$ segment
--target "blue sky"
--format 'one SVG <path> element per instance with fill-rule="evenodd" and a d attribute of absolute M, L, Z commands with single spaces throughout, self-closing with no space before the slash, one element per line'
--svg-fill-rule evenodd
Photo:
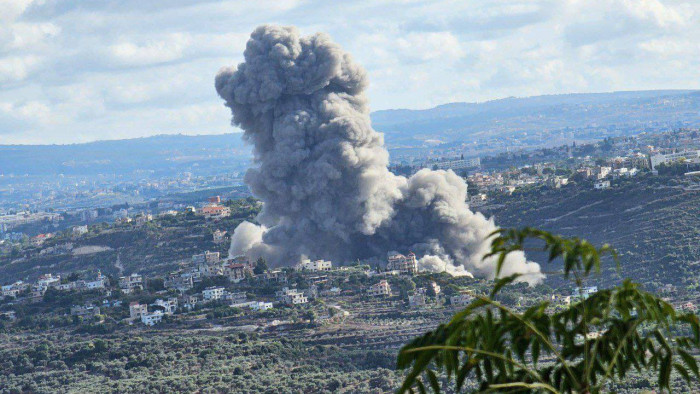
<path fill-rule="evenodd" d="M 0 0 L 0 143 L 68 143 L 143 136 L 166 133 L 205 134 L 231 132 L 230 115 L 214 91 L 213 78 L 220 67 L 240 63 L 248 34 L 258 25 L 268 23 L 295 25 L 306 35 L 321 31 L 328 33 L 368 69 L 371 83 L 368 93 L 373 110 L 392 108 L 425 108 L 453 101 L 481 101 L 505 97 L 563 93 L 700 87 L 700 2 L 647 0 L 475 1 L 311 1 L 295 0 L 215 1 L 174 0 L 170 1 L 126 0 L 83 1 L 47 0 Z"/>

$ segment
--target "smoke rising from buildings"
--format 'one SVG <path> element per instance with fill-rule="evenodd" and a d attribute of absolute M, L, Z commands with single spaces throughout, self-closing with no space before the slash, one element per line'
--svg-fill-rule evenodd
<path fill-rule="evenodd" d="M 389 157 L 382 135 L 371 128 L 368 103 L 364 94 L 368 81 L 365 71 L 324 33 L 301 38 L 295 27 L 261 26 L 252 33 L 244 54 L 244 62 L 235 67 L 221 69 L 215 79 L 216 90 L 233 113 L 233 123 L 244 130 L 244 137 L 253 147 L 256 166 L 248 170 L 245 179 L 253 194 L 265 203 L 257 220 L 261 225 L 244 222 L 234 230 L 230 253 L 234 255 L 245 254 L 252 258 L 263 256 L 274 265 L 293 265 L 303 257 L 328 259 L 339 262 L 370 258 L 384 258 L 389 251 L 414 252 L 419 257 L 420 269 L 494 278 L 495 263 L 493 259 L 481 260 L 491 245 L 487 235 L 497 228 L 492 220 L 471 211 L 466 203 L 467 187 L 465 181 L 451 171 L 422 170 L 409 178 L 395 175 L 388 170 Z M 523 273 L 522 280 L 534 284 L 543 278 L 538 264 L 527 261 L 523 253 L 515 253 L 508 256 L 502 274 Z"/>

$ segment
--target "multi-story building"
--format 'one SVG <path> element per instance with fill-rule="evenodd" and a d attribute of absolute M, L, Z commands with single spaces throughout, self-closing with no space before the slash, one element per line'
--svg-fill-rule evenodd
<path fill-rule="evenodd" d="M 181 297 L 183 307 L 188 310 L 194 309 L 196 305 L 200 302 L 198 296 L 194 295 L 186 295 L 188 296 Z"/>
<path fill-rule="evenodd" d="M 30 287 L 30 285 L 21 281 L 18 281 L 9 285 L 3 285 L 1 289 L 2 289 L 2 294 L 4 297 L 8 296 L 13 297 L 17 297 L 20 293 L 24 291 Z"/>
<path fill-rule="evenodd" d="M 223 268 L 220 262 L 220 252 L 212 252 L 206 251 L 205 253 L 191 256 L 193 263 L 197 268 L 201 276 L 212 276 L 219 275 L 223 274 Z"/>
<path fill-rule="evenodd" d="M 177 310 L 178 302 L 177 298 L 171 297 L 166 300 L 158 299 L 151 305 L 162 307 L 164 309 L 164 313 L 170 315 L 174 314 Z"/>
<path fill-rule="evenodd" d="M 303 259 L 296 267 L 297 270 L 320 271 L 328 271 L 332 270 L 332 262 L 324 260 L 318 260 L 312 261 L 308 259 Z"/>
<path fill-rule="evenodd" d="M 196 265 L 205 264 L 215 264 L 220 262 L 220 252 L 212 252 L 206 251 L 201 254 L 197 254 L 192 256 L 192 263 Z"/>
<path fill-rule="evenodd" d="M 574 288 L 572 296 L 572 298 L 581 298 L 586 299 L 597 292 L 598 290 L 597 286 L 591 286 L 587 287 L 583 287 L 583 288 L 578 287 Z"/>
<path fill-rule="evenodd" d="M 287 283 L 287 278 L 286 273 L 280 270 L 274 270 L 265 273 L 262 275 L 262 279 L 267 282 L 283 283 Z"/>
<path fill-rule="evenodd" d="M 76 226 L 72 228 L 72 234 L 76 236 L 79 236 L 87 233 L 88 231 L 88 226 L 86 225 L 82 225 L 80 226 Z"/>
<path fill-rule="evenodd" d="M 213 286 L 207 288 L 202 292 L 203 298 L 206 301 L 210 301 L 219 300 L 223 298 L 224 296 L 224 288 L 222 287 Z"/>
<path fill-rule="evenodd" d="M 71 316 L 81 316 L 86 317 L 100 315 L 100 308 L 95 306 L 87 305 L 85 306 L 72 306 L 70 310 Z"/>
<path fill-rule="evenodd" d="M 239 282 L 247 277 L 247 275 L 252 275 L 253 271 L 250 265 L 243 263 L 231 263 L 223 265 L 223 274 L 229 278 L 229 280 L 235 283 Z"/>
<path fill-rule="evenodd" d="M 408 295 L 408 297 L 409 305 L 413 307 L 417 307 L 426 305 L 426 289 L 424 288 L 417 288 L 413 293 Z"/>
<path fill-rule="evenodd" d="M 95 280 L 87 281 L 84 282 L 84 287 L 89 290 L 94 289 L 104 289 L 107 284 L 108 280 L 107 277 L 101 274 L 101 271 L 98 270 Z"/>
<path fill-rule="evenodd" d="M 398 271 L 403 274 L 414 274 L 418 272 L 418 269 L 416 255 L 412 252 L 405 256 L 394 251 L 388 253 L 388 261 L 387 270 L 393 270 Z"/>
<path fill-rule="evenodd" d="M 194 284 L 192 275 L 187 274 L 179 272 L 181 273 L 172 273 L 165 279 L 164 283 L 165 289 L 174 289 L 178 291 L 183 292 L 188 290 L 192 288 Z"/>
<path fill-rule="evenodd" d="M 142 315 L 147 313 L 147 305 L 138 303 L 139 302 L 131 302 L 129 306 L 130 318 L 133 319 L 137 319 L 141 317 Z"/>
<path fill-rule="evenodd" d="M 299 304 L 303 304 L 308 302 L 308 298 L 301 292 L 300 292 L 295 289 L 290 289 L 286 287 L 276 293 L 276 295 L 280 301 L 286 304 L 293 305 Z"/>
<path fill-rule="evenodd" d="M 247 299 L 247 294 L 244 292 L 227 292 L 229 293 L 225 293 L 224 298 L 225 299 L 231 302 L 232 305 L 243 303 L 245 303 Z"/>
<path fill-rule="evenodd" d="M 601 180 L 594 183 L 594 189 L 598 190 L 609 189 L 611 185 L 610 181 L 608 180 Z"/>
<path fill-rule="evenodd" d="M 153 326 L 161 322 L 164 314 L 163 312 L 158 310 L 150 313 L 145 313 L 141 315 L 141 322 L 146 325 L 149 326 Z"/>
<path fill-rule="evenodd" d="M 60 275 L 54 276 L 51 274 L 46 274 L 40 276 L 37 281 L 36 286 L 44 289 L 44 290 L 50 287 L 57 286 L 60 284 L 60 279 L 61 279 Z"/>
<path fill-rule="evenodd" d="M 273 308 L 273 304 L 271 302 L 255 301 L 250 304 L 250 309 L 255 311 L 268 310 Z"/>
<path fill-rule="evenodd" d="M 430 283 L 430 287 L 431 287 L 434 294 L 436 295 L 440 294 L 441 290 L 441 287 L 436 282 L 432 281 Z"/>
<path fill-rule="evenodd" d="M 461 293 L 461 294 L 450 297 L 450 303 L 452 306 L 459 307 L 464 307 L 471 303 L 474 299 L 475 298 L 471 295 L 467 293 Z"/>
<path fill-rule="evenodd" d="M 685 159 L 691 161 L 695 161 L 700 159 L 700 150 L 685 150 L 683 151 L 666 154 L 659 154 L 651 155 L 649 158 L 650 165 L 652 170 L 656 170 L 656 166 L 662 164 L 666 164 L 678 161 Z"/>
<path fill-rule="evenodd" d="M 207 219 L 219 219 L 224 218 L 230 216 L 231 212 L 230 208 L 216 204 L 208 204 L 200 209 L 199 212 L 202 215 Z"/>
<path fill-rule="evenodd" d="M 379 280 L 381 281 L 371 286 L 367 290 L 367 294 L 370 296 L 391 296 L 391 289 L 389 284 L 387 280 Z"/>
<path fill-rule="evenodd" d="M 429 164 L 430 167 L 443 170 L 450 169 L 454 170 L 474 168 L 480 167 L 480 158 L 475 158 L 467 159 L 447 160 L 430 163 Z"/>
<path fill-rule="evenodd" d="M 213 234 L 213 242 L 218 244 L 223 242 L 225 241 L 225 237 L 227 233 L 226 231 L 222 231 L 217 229 Z"/>
<path fill-rule="evenodd" d="M 136 290 L 143 290 L 144 286 L 143 285 L 143 279 L 141 275 L 134 273 L 129 276 L 124 276 L 119 278 L 119 286 L 122 292 L 126 294 L 129 294 Z"/>

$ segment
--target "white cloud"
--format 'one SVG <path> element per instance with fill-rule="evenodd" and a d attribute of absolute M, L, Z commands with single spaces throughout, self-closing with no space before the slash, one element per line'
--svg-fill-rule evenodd
<path fill-rule="evenodd" d="M 368 93 L 373 109 L 405 107 L 420 108 L 452 101 L 479 101 L 501 97 L 574 92 L 666 88 L 697 88 L 700 82 L 700 26 L 695 22 L 700 12 L 700 4 L 673 0 L 479 0 L 464 2 L 449 0 L 423 1 L 416 0 L 333 2 L 314 0 L 209 1 L 179 0 L 165 3 L 130 0 L 96 2 L 0 0 L 0 142 L 68 142 L 173 132 L 192 133 L 218 133 L 232 130 L 228 113 L 213 91 L 213 77 L 220 67 L 240 63 L 248 35 L 260 23 L 296 24 L 304 34 L 326 31 L 368 69 L 371 83 Z"/>
<path fill-rule="evenodd" d="M 151 40 L 142 44 L 137 44 L 130 42 L 123 42 L 109 46 L 109 52 L 113 61 L 120 65 L 139 66 L 150 65 L 168 62 L 180 59 L 183 57 L 186 50 L 193 42 L 189 35 L 176 33 L 157 40 Z"/>
<path fill-rule="evenodd" d="M 400 54 L 410 59 L 417 59 L 423 61 L 435 60 L 438 59 L 442 61 L 452 61 L 463 57 L 465 54 L 458 39 L 452 34 L 448 32 L 428 32 L 426 33 L 410 33 L 397 39 L 397 48 Z"/>
<path fill-rule="evenodd" d="M 40 63 L 40 58 L 33 55 L 29 55 L 25 56 L 13 56 L 0 58 L 0 84 L 4 82 L 15 82 L 23 80 L 33 71 L 37 69 Z"/>

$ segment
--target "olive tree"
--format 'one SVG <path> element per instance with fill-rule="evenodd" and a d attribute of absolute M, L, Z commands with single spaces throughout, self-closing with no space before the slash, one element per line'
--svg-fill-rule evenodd
<path fill-rule="evenodd" d="M 691 352 L 700 346 L 700 324 L 696 314 L 678 312 L 667 302 L 641 288 L 639 284 L 626 280 L 618 286 L 598 291 L 587 298 L 580 297 L 562 310 L 553 312 L 549 302 L 541 302 L 519 313 L 493 300 L 501 288 L 518 279 L 518 274 L 496 280 L 490 296 L 475 295 L 475 300 L 446 323 L 412 341 L 400 350 L 397 367 L 408 371 L 399 392 L 465 391 L 467 380 L 477 384 L 477 392 L 517 392 L 596 393 L 603 391 L 611 381 L 622 380 L 633 370 L 653 375 L 660 389 L 669 391 L 672 370 L 690 383 L 699 376 L 697 363 Z M 564 277 L 581 286 L 586 276 L 601 271 L 601 261 L 617 263 L 617 256 L 611 246 L 596 247 L 583 239 L 559 237 L 538 229 L 497 230 L 492 236 L 491 251 L 484 258 L 496 258 L 499 274 L 509 253 L 541 244 L 550 264 L 555 261 L 562 263 Z"/>

